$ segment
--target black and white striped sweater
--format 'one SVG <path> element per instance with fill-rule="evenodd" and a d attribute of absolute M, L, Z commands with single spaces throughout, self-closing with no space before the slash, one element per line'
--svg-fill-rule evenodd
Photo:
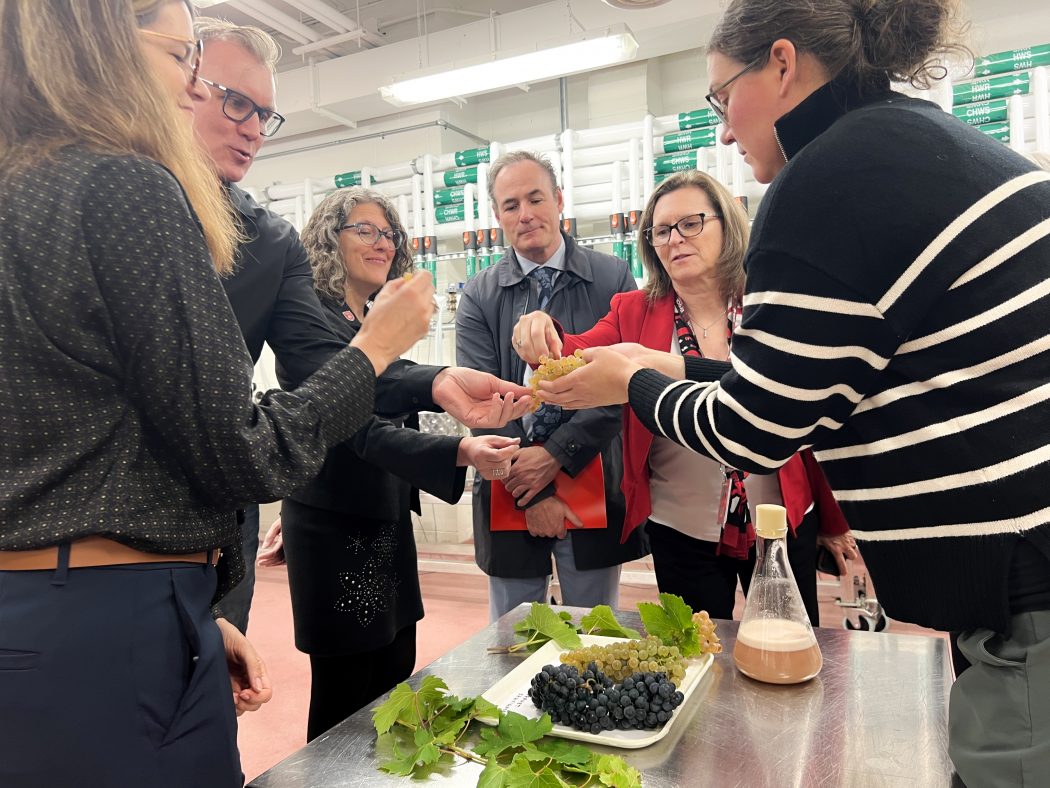
<path fill-rule="evenodd" d="M 1001 631 L 1008 625 L 1007 580 L 1011 553 L 1024 534 L 1050 528 L 1050 174 L 928 103 L 888 92 L 865 100 L 831 82 L 776 123 L 788 162 L 763 199 L 748 252 L 744 317 L 733 344 L 733 371 L 716 383 L 675 383 L 648 369 L 633 376 L 630 402 L 648 428 L 727 464 L 757 472 L 770 472 L 803 447 L 812 446 L 858 539 L 884 608 L 892 617 L 950 631 L 985 626 Z"/>

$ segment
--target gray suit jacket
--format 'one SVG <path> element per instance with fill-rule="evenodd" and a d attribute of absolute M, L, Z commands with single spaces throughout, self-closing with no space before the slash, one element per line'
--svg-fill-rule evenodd
<path fill-rule="evenodd" d="M 578 411 L 571 420 L 561 425 L 545 445 L 567 474 L 574 476 L 601 452 L 605 476 L 608 529 L 577 531 L 571 535 L 577 568 L 590 569 L 613 566 L 646 554 L 641 528 L 621 544 L 624 516 L 624 501 L 620 487 L 622 478 L 621 408 L 617 406 Z M 539 307 L 539 289 L 535 281 L 525 276 L 512 249 L 493 266 L 477 274 L 466 284 L 456 318 L 457 365 L 487 371 L 509 381 L 522 381 L 526 365 L 511 348 L 512 329 L 520 316 Z M 583 333 L 608 313 L 612 295 L 637 288 L 624 260 L 577 245 L 573 239 L 563 234 L 566 246 L 565 272 L 557 278 L 547 311 L 562 323 L 568 333 Z M 490 532 L 490 483 L 476 476 L 473 495 L 475 554 L 478 565 L 490 576 L 526 578 L 550 574 L 552 539 L 532 537 L 528 532 Z M 529 445 L 526 431 L 520 419 L 499 430 L 476 430 L 474 434 L 498 434 L 521 438 L 522 446 Z"/>

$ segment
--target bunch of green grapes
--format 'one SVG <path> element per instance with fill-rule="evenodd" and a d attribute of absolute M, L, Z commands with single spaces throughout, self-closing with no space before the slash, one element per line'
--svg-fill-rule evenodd
<path fill-rule="evenodd" d="M 546 356 L 541 356 L 539 365 L 534 372 L 530 382 L 532 390 L 532 398 L 531 411 L 535 412 L 540 407 L 541 403 L 538 397 L 538 386 L 541 381 L 548 380 L 554 380 L 566 375 L 587 363 L 583 358 L 581 350 L 576 350 L 573 355 L 564 357 L 560 359 L 552 359 Z"/>
<path fill-rule="evenodd" d="M 693 622 L 697 627 L 701 650 L 701 654 L 717 654 L 723 651 L 722 645 L 715 631 L 717 626 L 711 619 L 709 615 L 706 611 L 700 611 L 692 615 Z"/>
<path fill-rule="evenodd" d="M 615 682 L 619 682 L 638 672 L 665 673 L 675 685 L 680 686 L 684 677 L 687 663 L 676 646 L 665 646 L 658 638 L 651 636 L 641 640 L 621 641 L 602 646 L 587 646 L 562 654 L 559 659 L 563 664 L 572 665 L 582 672 L 593 662 L 597 668 Z"/>

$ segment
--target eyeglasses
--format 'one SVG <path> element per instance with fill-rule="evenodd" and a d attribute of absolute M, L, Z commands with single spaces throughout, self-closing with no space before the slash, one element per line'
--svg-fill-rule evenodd
<path fill-rule="evenodd" d="M 186 44 L 187 49 L 183 55 L 176 57 L 181 66 L 189 68 L 191 85 L 195 84 L 199 76 L 199 72 L 203 55 L 203 39 L 193 40 L 143 28 L 139 28 L 139 32 L 145 34 Z"/>
<path fill-rule="evenodd" d="M 764 52 L 749 63 L 737 73 L 707 94 L 705 98 L 722 123 L 727 123 L 728 97 L 724 102 L 718 99 L 716 95 L 724 90 L 731 84 L 745 74 L 766 61 L 768 56 L 766 52 Z"/>
<path fill-rule="evenodd" d="M 225 116 L 236 123 L 246 122 L 253 114 L 258 116 L 260 123 L 260 135 L 269 137 L 276 133 L 285 121 L 285 118 L 274 110 L 261 107 L 244 94 L 220 84 L 204 78 L 200 78 L 202 82 L 210 87 L 223 92 L 223 99 L 222 110 Z"/>
<path fill-rule="evenodd" d="M 656 225 L 646 229 L 642 234 L 653 248 L 667 245 L 670 241 L 672 230 L 677 230 L 682 238 L 688 238 L 697 236 L 703 231 L 705 220 L 721 219 L 721 215 L 699 213 L 685 216 L 672 225 Z"/>
<path fill-rule="evenodd" d="M 400 229 L 382 230 L 370 222 L 359 222 L 340 226 L 340 231 L 351 230 L 364 242 L 369 245 L 376 245 L 381 237 L 389 240 L 395 249 L 401 246 L 407 236 Z"/>

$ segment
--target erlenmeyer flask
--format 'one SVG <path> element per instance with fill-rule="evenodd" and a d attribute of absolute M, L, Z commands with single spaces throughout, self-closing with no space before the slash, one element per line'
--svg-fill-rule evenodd
<path fill-rule="evenodd" d="M 782 506 L 761 504 L 756 509 L 757 559 L 733 653 L 734 661 L 740 671 L 752 678 L 769 683 L 782 684 L 800 683 L 816 676 L 822 667 L 822 657 L 806 612 L 787 557 L 785 538 L 787 534 L 786 511 Z"/>

